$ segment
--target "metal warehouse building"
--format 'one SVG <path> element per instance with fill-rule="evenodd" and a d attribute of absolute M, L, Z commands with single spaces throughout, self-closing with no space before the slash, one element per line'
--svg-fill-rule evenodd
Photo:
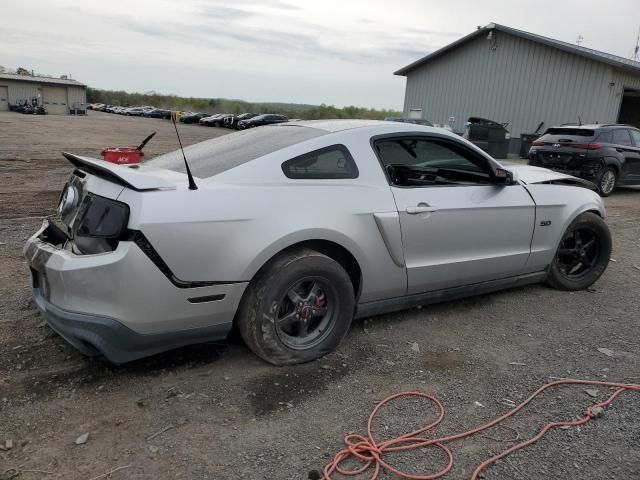
<path fill-rule="evenodd" d="M 14 105 L 25 100 L 30 103 L 35 100 L 46 109 L 48 114 L 68 114 L 74 111 L 85 112 L 86 106 L 86 85 L 71 79 L 0 73 L 0 111 L 9 110 L 9 105 Z"/>
<path fill-rule="evenodd" d="M 407 77 L 404 110 L 405 115 L 424 118 L 438 124 L 450 124 L 454 131 L 462 133 L 466 120 L 472 116 L 508 123 L 511 136 L 510 152 L 518 151 L 521 133 L 534 133 L 542 121 L 544 128 L 570 122 L 597 123 L 627 123 L 640 127 L 640 63 L 613 55 L 492 23 L 399 70 L 394 74 Z"/>

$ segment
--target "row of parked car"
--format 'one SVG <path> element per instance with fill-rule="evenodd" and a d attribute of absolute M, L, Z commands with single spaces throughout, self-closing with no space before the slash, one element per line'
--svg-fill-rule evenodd
<path fill-rule="evenodd" d="M 213 114 L 201 112 L 177 112 L 179 121 L 186 124 L 198 124 L 204 126 L 223 127 L 237 129 L 242 129 L 255 127 L 265 125 L 288 122 L 289 120 L 285 115 L 274 114 L 245 113 L 238 115 L 225 113 L 217 114 Z M 147 106 L 123 107 L 98 103 L 88 105 L 87 109 L 92 110 L 129 116 L 138 116 L 142 117 L 170 119 L 173 111 Z"/>
<path fill-rule="evenodd" d="M 155 118 L 171 119 L 171 110 L 161 109 L 151 106 L 145 106 L 125 107 L 98 103 L 96 104 L 89 104 L 87 107 L 88 110 L 102 111 L 102 112 L 118 114 L 129 116 L 135 116 Z"/>

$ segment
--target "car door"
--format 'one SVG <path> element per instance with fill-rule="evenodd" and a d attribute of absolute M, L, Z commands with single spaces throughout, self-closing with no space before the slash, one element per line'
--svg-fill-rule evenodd
<path fill-rule="evenodd" d="M 622 168 L 619 179 L 622 184 L 633 178 L 634 172 L 635 161 L 638 154 L 636 149 L 633 143 L 629 129 L 625 128 L 619 128 L 612 131 L 612 138 L 613 148 L 623 156 L 624 160 L 622 164 Z"/>
<path fill-rule="evenodd" d="M 408 294 L 425 292 L 478 283 L 517 275 L 522 272 L 528 259 L 535 220 L 535 205 L 525 188 L 519 184 L 499 184 L 492 180 L 493 167 L 487 159 L 460 142 L 446 137 L 400 136 L 374 140 L 374 148 L 388 176 L 399 213 L 402 239 L 408 278 Z M 449 173 L 445 177 L 432 173 L 445 170 Z M 412 169 L 425 169 L 424 173 Z"/>
<path fill-rule="evenodd" d="M 633 142 L 634 146 L 632 154 L 631 151 L 629 155 L 626 159 L 626 164 L 628 161 L 628 177 L 626 180 L 627 182 L 640 183 L 640 131 L 635 129 L 629 129 Z"/>

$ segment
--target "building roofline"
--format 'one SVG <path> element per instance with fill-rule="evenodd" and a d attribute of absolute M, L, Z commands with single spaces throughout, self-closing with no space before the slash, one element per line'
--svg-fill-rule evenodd
<path fill-rule="evenodd" d="M 531 41 L 538 43 L 599 62 L 623 69 L 628 69 L 640 73 L 640 62 L 629 60 L 619 56 L 580 46 L 561 41 L 494 23 L 491 23 L 457 40 L 394 72 L 394 75 L 405 76 L 411 71 L 483 35 L 494 30 L 530 40 Z"/>
<path fill-rule="evenodd" d="M 0 73 L 0 80 L 15 81 L 22 81 L 38 83 L 44 84 L 59 85 L 73 86 L 82 87 L 87 87 L 87 85 L 72 79 L 65 79 L 53 77 L 36 76 L 26 75 L 13 74 L 9 73 Z"/>

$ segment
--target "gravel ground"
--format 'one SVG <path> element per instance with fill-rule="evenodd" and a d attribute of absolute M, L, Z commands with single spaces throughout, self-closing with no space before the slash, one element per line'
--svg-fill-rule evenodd
<path fill-rule="evenodd" d="M 70 170 L 59 152 L 65 150 L 98 157 L 102 145 L 135 145 L 151 131 L 159 131 L 146 150 L 148 157 L 177 148 L 169 122 L 92 113 L 87 117 L 0 115 L 0 448 L 0 480 L 10 467 L 20 471 L 19 479 L 91 479 L 118 468 L 109 479 L 306 479 L 310 470 L 319 469 L 342 447 L 345 433 L 366 431 L 366 418 L 375 402 L 396 391 L 417 390 L 435 394 L 446 407 L 446 417 L 432 435 L 443 435 L 468 429 L 508 411 L 502 400 L 520 401 L 553 376 L 640 383 L 640 189 L 623 189 L 607 199 L 608 221 L 614 235 L 614 259 L 603 277 L 589 291 L 566 293 L 535 286 L 358 321 L 339 350 L 316 363 L 277 369 L 258 360 L 239 342 L 192 346 L 119 367 L 81 356 L 43 323 L 30 298 L 28 270 L 20 252 L 24 241 L 37 229 L 43 216 L 53 213 L 59 192 Z M 640 394 L 627 392 L 601 418 L 579 428 L 553 431 L 538 443 L 508 457 L 486 471 L 485 479 L 640 479 Z M 513 444 L 510 440 L 531 436 L 550 420 L 577 418 L 594 399 L 581 387 L 561 387 L 545 394 L 505 424 L 451 445 L 456 464 L 446 479 L 468 479 L 478 463 Z M 380 438 L 412 430 L 436 417 L 435 410 L 425 400 L 403 400 L 384 409 L 373 425 Z M 438 470 L 445 460 L 440 452 L 426 449 L 387 457 L 391 463 L 417 472 Z M 225 133 L 222 129 L 182 126 L 183 142 L 189 144 Z M 87 443 L 75 445 L 76 438 L 89 432 Z M 603 399 L 608 390 L 599 388 L 596 397 Z M 611 349 L 613 357 L 601 352 L 599 348 Z"/>

